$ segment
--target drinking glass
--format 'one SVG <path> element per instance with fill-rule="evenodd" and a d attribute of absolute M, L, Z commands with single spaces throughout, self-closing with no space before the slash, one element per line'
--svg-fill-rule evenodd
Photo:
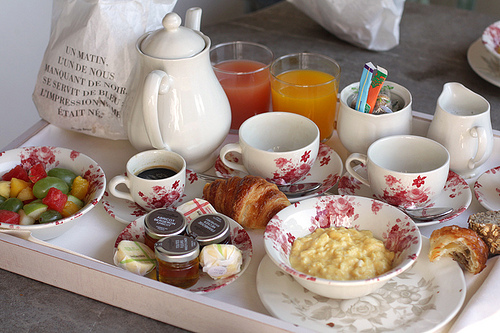
<path fill-rule="evenodd" d="M 267 47 L 263 45 L 251 42 L 239 41 L 235 41 L 216 45 L 210 51 L 210 58 L 214 71 L 228 98 L 231 108 L 232 117 L 231 126 L 231 130 L 238 130 L 241 124 L 247 119 L 257 114 L 270 111 L 271 107 L 271 97 L 269 77 L 269 68 L 274 56 L 272 51 Z"/>
<path fill-rule="evenodd" d="M 341 69 L 336 61 L 326 56 L 312 53 L 298 53 L 283 56 L 275 60 L 270 67 L 271 77 L 272 102 L 273 110 L 291 112 L 303 115 L 314 121 L 320 130 L 320 142 L 326 142 L 332 135 L 335 125 L 337 102 L 337 96 Z"/>

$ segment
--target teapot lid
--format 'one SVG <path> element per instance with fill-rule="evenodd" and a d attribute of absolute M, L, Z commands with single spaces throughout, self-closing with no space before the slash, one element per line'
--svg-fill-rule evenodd
<path fill-rule="evenodd" d="M 190 28 L 181 26 L 181 19 L 179 15 L 173 12 L 165 15 L 164 19 L 162 21 L 163 28 L 158 29 L 147 36 L 141 43 L 140 48 L 143 53 L 151 56 L 166 59 L 178 59 L 191 57 L 199 53 L 205 48 L 206 44 L 202 36 L 194 30 Z"/>

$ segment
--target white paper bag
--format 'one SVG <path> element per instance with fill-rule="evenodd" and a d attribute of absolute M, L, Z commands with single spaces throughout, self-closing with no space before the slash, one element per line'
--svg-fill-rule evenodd
<path fill-rule="evenodd" d="M 173 10 L 177 0 L 54 0 L 52 14 L 51 35 L 41 65 L 32 97 L 41 117 L 54 125 L 94 136 L 112 139 L 127 139 L 127 134 L 123 124 L 124 102 L 132 84 L 132 73 L 139 60 L 135 45 L 138 38 L 146 32 L 158 29 L 164 16 Z"/>
<path fill-rule="evenodd" d="M 371 50 L 380 51 L 388 50 L 399 44 L 399 26 L 404 7 L 405 0 L 287 0 L 306 14 L 331 33 L 341 39 L 360 47 Z"/>

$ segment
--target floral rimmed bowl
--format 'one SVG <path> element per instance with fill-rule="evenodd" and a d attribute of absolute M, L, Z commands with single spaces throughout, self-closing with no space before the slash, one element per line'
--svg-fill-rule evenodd
<path fill-rule="evenodd" d="M 482 42 L 486 49 L 500 61 L 500 20 L 487 27 L 484 31 L 482 35 Z"/>
<path fill-rule="evenodd" d="M 91 158 L 79 152 L 70 149 L 47 146 L 39 147 L 26 147 L 0 152 L 0 176 L 6 173 L 17 165 L 22 165 L 25 170 L 41 162 L 47 170 L 57 167 L 69 169 L 89 181 L 89 189 L 84 201 L 85 205 L 76 213 L 68 217 L 52 222 L 42 224 L 24 225 L 18 225 L 3 223 L 0 222 L 0 229 L 10 229 L 27 230 L 31 232 L 33 237 L 43 240 L 51 239 L 59 236 L 74 226 L 79 217 L 87 213 L 98 204 L 104 193 L 106 185 L 106 180 L 104 172 L 100 166 Z"/>
<path fill-rule="evenodd" d="M 265 250 L 271 259 L 280 269 L 289 274 L 300 284 L 305 288 L 319 295 L 331 298 L 346 299 L 361 297 L 371 293 L 380 288 L 393 278 L 412 267 L 419 255 L 421 248 L 421 234 L 415 223 L 405 214 L 395 207 L 377 200 L 354 196 L 343 196 L 333 195 L 313 198 L 298 202 L 282 210 L 270 220 L 265 230 L 264 237 Z M 384 242 L 386 248 L 394 252 L 395 256 L 391 270 L 372 279 L 344 281 L 329 280 L 312 276 L 298 271 L 291 267 L 289 257 L 293 243 L 296 239 L 310 234 L 317 228 L 327 228 L 329 227 L 340 227 L 353 228 L 372 231 L 374 237 Z"/>

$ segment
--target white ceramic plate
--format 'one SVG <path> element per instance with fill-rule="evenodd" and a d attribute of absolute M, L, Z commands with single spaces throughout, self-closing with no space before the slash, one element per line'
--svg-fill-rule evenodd
<path fill-rule="evenodd" d="M 424 222 L 415 221 L 418 226 L 427 226 L 447 221 L 456 217 L 463 213 L 469 206 L 472 200 L 472 196 L 470 188 L 466 181 L 460 176 L 454 172 L 450 171 L 444 190 L 429 207 L 450 207 L 454 209 L 453 213 L 441 219 L 432 221 Z M 343 177 L 339 180 L 338 193 L 342 195 L 354 195 L 372 198 L 374 198 L 373 193 L 369 187 L 363 184 L 349 174 L 349 173 L 345 173 Z M 365 167 L 358 166 L 355 168 L 362 176 L 367 177 Z"/>
<path fill-rule="evenodd" d="M 488 210 L 496 211 L 500 209 L 500 165 L 485 172 L 479 176 L 474 185 L 474 192 L 476 197 L 478 201 L 482 206 Z"/>
<path fill-rule="evenodd" d="M 133 202 L 128 200 L 117 198 L 112 195 L 107 191 L 104 194 L 102 201 L 104 208 L 113 218 L 123 223 L 128 224 L 147 213 L 145 209 Z M 184 193 L 180 201 L 174 204 L 172 208 L 176 208 L 182 204 L 196 198 L 201 198 L 204 186 L 206 181 L 199 179 L 196 173 L 188 170 L 186 172 L 186 185 Z"/>
<path fill-rule="evenodd" d="M 291 203 L 317 196 L 324 193 L 338 182 L 343 170 L 343 163 L 340 157 L 332 148 L 325 144 L 320 144 L 318 156 L 309 173 L 306 178 L 297 183 L 314 182 L 320 182 L 322 185 L 317 192 L 310 195 L 299 197 L 301 198 L 289 198 Z M 245 173 L 228 168 L 221 162 L 220 158 L 217 158 L 214 168 L 217 175 L 223 177 L 228 178 L 232 176 L 238 176 L 242 177 L 246 175 Z M 240 157 L 230 152 L 227 157 L 230 161 L 232 159 L 237 159 Z"/>
<path fill-rule="evenodd" d="M 231 234 L 231 243 L 241 250 L 242 254 L 242 264 L 240 272 L 232 276 L 223 279 L 215 280 L 208 275 L 200 270 L 200 280 L 193 286 L 185 290 L 187 290 L 198 293 L 205 293 L 217 290 L 228 285 L 242 275 L 249 265 L 253 254 L 253 249 L 251 239 L 249 235 L 244 228 L 232 219 L 228 218 L 230 222 Z M 115 251 L 120 241 L 125 240 L 132 240 L 142 242 L 144 242 L 144 216 L 142 216 L 128 225 L 118 236 L 115 242 L 114 249 Z"/>
<path fill-rule="evenodd" d="M 469 47 L 467 55 L 468 61 L 471 67 L 480 77 L 496 86 L 500 87 L 500 61 L 491 54 L 482 43 L 481 38 L 479 38 Z"/>
<path fill-rule="evenodd" d="M 466 295 L 466 286 L 463 272 L 457 263 L 448 258 L 432 263 L 428 261 L 429 239 L 422 236 L 422 249 L 421 254 L 413 267 L 390 281 L 376 292 L 360 298 L 347 300 L 337 300 L 319 296 L 305 289 L 290 276 L 278 268 L 266 254 L 261 262 L 257 274 L 257 290 L 263 304 L 272 315 L 282 320 L 320 332 L 409 332 L 421 333 L 437 330 L 450 321 L 460 310 Z"/>

